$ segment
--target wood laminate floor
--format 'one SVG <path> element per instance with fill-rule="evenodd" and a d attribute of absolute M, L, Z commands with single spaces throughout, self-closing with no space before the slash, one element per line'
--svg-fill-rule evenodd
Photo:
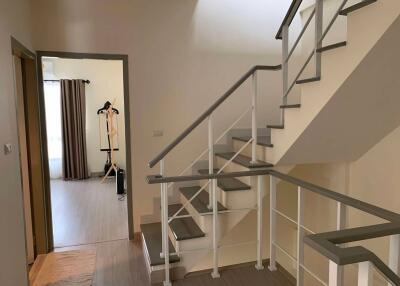
<path fill-rule="evenodd" d="M 52 212 L 54 243 L 55 247 L 61 247 L 124 239 L 128 238 L 128 228 L 127 205 L 126 198 L 120 201 L 115 189 L 115 179 L 108 179 L 102 185 L 99 178 L 92 178 L 87 180 L 75 181 L 51 180 L 51 192 Z"/>
<path fill-rule="evenodd" d="M 59 248 L 55 251 L 62 251 L 82 249 L 92 249 L 96 250 L 97 254 L 93 286 L 150 286 L 146 268 L 140 236 L 136 236 L 135 241 L 121 240 L 101 243 L 74 247 Z M 182 280 L 174 281 L 173 286 L 204 286 L 208 285 L 221 286 L 294 286 L 280 271 L 270 272 L 266 267 L 263 271 L 258 271 L 254 268 L 254 264 L 249 266 L 241 267 L 221 271 L 221 278 L 217 279 L 212 279 L 209 273 L 196 275 Z"/>

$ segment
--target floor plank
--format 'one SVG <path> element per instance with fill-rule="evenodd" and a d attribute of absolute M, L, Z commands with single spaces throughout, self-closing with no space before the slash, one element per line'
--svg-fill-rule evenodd
<path fill-rule="evenodd" d="M 122 240 L 81 246 L 73 247 L 60 248 L 55 251 L 64 251 L 80 249 L 95 249 L 97 258 L 94 277 L 93 286 L 126 286 L 130 285 L 141 286 L 151 286 L 146 269 L 140 236 L 138 236 L 134 241 Z M 245 267 L 238 267 L 221 271 L 221 278 L 217 279 L 212 279 L 209 273 L 193 275 L 185 279 L 172 282 L 174 286 L 203 286 L 207 285 L 224 286 L 243 286 L 247 285 L 258 286 L 294 286 L 280 271 L 271 272 L 266 268 L 261 271 L 257 271 L 253 264 Z"/>
<path fill-rule="evenodd" d="M 106 180 L 104 184 L 100 184 L 100 178 L 92 178 L 87 180 L 75 181 L 51 180 L 51 193 L 54 242 L 55 247 L 60 247 L 87 244 L 128 238 L 128 224 L 127 205 L 126 198 L 122 201 L 118 200 L 118 196 L 115 189 L 115 179 Z"/>

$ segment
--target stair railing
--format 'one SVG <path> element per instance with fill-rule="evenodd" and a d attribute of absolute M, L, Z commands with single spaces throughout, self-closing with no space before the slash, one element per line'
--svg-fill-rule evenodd
<path fill-rule="evenodd" d="M 281 66 L 254 66 L 245 74 L 207 110 L 180 135 L 152 160 L 149 163 L 149 167 L 153 167 L 160 162 L 160 177 L 165 176 L 165 156 L 171 151 L 184 139 L 205 120 L 207 120 L 208 126 L 208 147 L 193 161 L 179 173 L 182 175 L 188 171 L 208 152 L 209 175 L 214 174 L 214 145 L 224 138 L 229 131 L 251 110 L 252 130 L 252 137 L 220 168 L 216 174 L 219 175 L 248 145 L 252 144 L 251 151 L 252 149 L 251 163 L 256 164 L 257 160 L 256 154 L 257 142 L 257 71 L 263 70 L 270 71 L 275 71 L 280 70 Z M 218 268 L 218 221 L 217 180 L 209 179 L 183 206 L 170 217 L 168 215 L 168 190 L 172 187 L 173 183 L 167 184 L 161 184 L 161 211 L 162 233 L 162 252 L 160 256 L 165 259 L 165 269 L 166 267 L 165 282 L 168 286 L 170 282 L 169 271 L 169 256 L 166 254 L 169 253 L 168 234 L 168 226 L 171 221 L 177 218 L 185 217 L 187 215 L 179 216 L 179 213 L 199 195 L 204 190 L 209 186 L 208 192 L 209 194 L 209 208 L 213 215 L 213 231 L 212 235 L 213 241 L 214 270 L 212 274 L 213 277 L 219 277 Z M 251 76 L 252 78 L 252 89 L 251 106 L 244 111 L 215 141 L 214 138 L 213 115 L 215 110 L 230 97 L 232 93 L 246 81 Z M 242 209 L 232 210 L 224 211 L 224 213 L 249 210 L 250 209 Z M 257 266 L 261 269 L 262 265 L 260 261 Z M 260 201 L 257 205 L 261 205 Z"/>
<path fill-rule="evenodd" d="M 282 69 L 283 77 L 282 81 L 283 87 L 283 105 L 287 104 L 289 94 L 311 60 L 314 54 L 316 58 L 315 65 L 316 78 L 321 76 L 321 53 L 317 51 L 322 47 L 322 42 L 346 4 L 348 0 L 344 0 L 324 31 L 323 30 L 323 0 L 316 0 L 315 7 L 291 50 L 289 52 L 289 27 L 294 17 L 297 12 L 302 0 L 293 0 L 292 4 L 289 9 L 281 26 L 276 37 L 278 39 L 282 39 L 282 65 L 274 66 L 255 66 L 246 73 L 196 120 L 154 158 L 148 164 L 150 168 L 154 167 L 157 163 L 160 163 L 160 174 L 162 179 L 165 175 L 165 157 L 191 133 L 195 129 L 203 122 L 208 119 L 208 148 L 199 155 L 181 174 L 187 171 L 208 152 L 209 162 L 209 181 L 200 189 L 204 190 L 207 186 L 211 184 L 209 193 L 210 197 L 209 201 L 213 204 L 209 206 L 213 211 L 213 241 L 214 263 L 213 277 L 219 277 L 218 270 L 217 214 L 218 216 L 216 193 L 216 178 L 225 175 L 221 173 L 222 169 L 214 175 L 214 170 L 213 160 L 214 152 L 213 127 L 213 113 L 239 87 L 251 76 L 253 81 L 252 104 L 251 108 L 252 112 L 252 134 L 251 139 L 246 144 L 252 144 L 252 154 L 251 162 L 256 164 L 257 128 L 257 71 L 262 70 L 276 71 Z M 311 21 L 315 16 L 315 47 L 296 76 L 293 81 L 289 85 L 289 60 L 293 54 L 296 47 L 300 41 Z M 168 227 L 168 223 L 171 219 L 168 216 L 168 190 L 173 184 L 161 183 L 161 202 L 162 208 L 161 212 L 163 243 L 162 252 L 161 256 L 164 256 L 166 272 L 165 281 L 165 286 L 170 284 L 169 270 Z M 261 193 L 257 196 L 258 221 L 258 236 L 261 236 L 262 214 Z M 258 239 L 257 268 L 263 268 L 260 261 L 261 253 L 260 239 Z M 284 124 L 284 110 L 282 107 L 281 112 L 281 123 Z M 181 210 L 172 216 L 172 219 L 176 218 Z M 258 174 L 258 181 L 260 186 L 261 177 Z M 199 190 L 192 199 L 201 192 Z M 234 158 L 228 160 L 229 164 Z M 234 157 L 238 156 L 237 152 Z"/>
<path fill-rule="evenodd" d="M 321 78 L 321 53 L 319 50 L 322 46 L 323 41 L 335 22 L 339 15 L 341 10 L 346 6 L 348 0 L 343 0 L 327 26 L 323 31 L 323 0 L 315 0 L 315 6 L 290 50 L 289 49 L 289 28 L 303 0 L 293 0 L 291 5 L 277 33 L 276 38 L 282 40 L 282 69 L 283 105 L 286 105 L 288 101 L 288 96 L 313 57 L 315 55 L 315 78 Z M 313 18 L 315 19 L 315 34 L 314 38 L 315 40 L 314 48 L 305 61 L 291 83 L 289 85 L 289 61 L 301 40 Z M 281 111 L 281 124 L 284 125 L 284 108 Z"/>
<path fill-rule="evenodd" d="M 173 177 L 147 176 L 148 184 L 160 184 L 165 186 L 171 182 L 182 182 L 254 176 L 259 176 L 258 185 L 262 176 L 268 175 L 270 179 L 270 258 L 268 267 L 270 271 L 277 271 L 277 251 L 281 252 L 296 264 L 296 286 L 304 286 L 304 273 L 308 274 L 322 285 L 331 286 L 344 286 L 343 265 L 358 264 L 358 286 L 372 286 L 372 268 L 375 267 L 384 277 L 390 285 L 400 286 L 400 214 L 395 213 L 376 206 L 304 181 L 271 169 L 257 169 L 248 171 L 213 174 L 181 176 Z M 304 192 L 311 192 L 336 201 L 337 205 L 337 226 L 335 231 L 323 233 L 317 233 L 306 226 L 304 221 L 305 199 Z M 277 209 L 277 183 L 278 179 L 297 186 L 298 207 L 297 212 L 297 219 L 293 219 Z M 297 226 L 297 254 L 294 256 L 287 251 L 278 243 L 276 233 L 276 225 L 277 216 L 280 216 Z M 329 278 L 326 282 L 304 264 L 304 247 L 305 243 L 329 259 Z M 361 246 L 345 247 L 346 243 L 390 236 L 389 257 L 388 266 L 372 252 Z M 348 206 L 389 222 L 373 225 L 346 229 L 346 215 Z M 258 212 L 257 219 L 257 269 L 263 269 L 262 264 L 262 204 L 256 208 Z M 169 280 L 169 256 L 166 254 L 166 276 Z M 257 196 L 259 201 L 262 195 L 260 187 L 259 186 Z M 246 244 L 251 242 L 235 244 L 237 245 Z M 168 225 L 164 222 L 164 227 Z M 170 254 L 180 254 L 178 252 Z"/>
<path fill-rule="evenodd" d="M 276 271 L 276 258 L 277 250 L 285 255 L 296 264 L 296 286 L 304 286 L 304 273 L 307 273 L 322 285 L 331 286 L 344 286 L 343 266 L 358 263 L 358 286 L 372 286 L 372 265 L 376 267 L 389 283 L 389 285 L 400 285 L 400 237 L 400 215 L 378 207 L 309 183 L 270 169 L 270 257 L 269 270 Z M 337 224 L 336 231 L 317 234 L 305 226 L 304 218 L 305 202 L 304 193 L 309 191 L 333 200 L 337 202 Z M 277 209 L 277 178 L 297 186 L 297 219 L 293 219 Z M 297 253 L 294 257 L 278 243 L 276 235 L 276 225 L 277 215 L 297 226 Z M 329 259 L 329 281 L 324 281 L 304 264 L 304 244 L 308 245 Z M 346 243 L 382 237 L 390 236 L 389 267 L 385 264 L 372 252 L 360 246 L 354 247 L 344 247 Z M 365 227 L 346 229 L 346 210 L 348 206 L 385 220 L 389 222 Z"/>
<path fill-rule="evenodd" d="M 160 177 L 165 176 L 165 157 L 170 152 L 194 130 L 203 122 L 207 119 L 208 127 L 208 146 L 199 156 L 180 172 L 180 176 L 189 171 L 208 151 L 209 175 L 214 174 L 214 145 L 224 138 L 229 131 L 250 111 L 252 112 L 251 119 L 252 117 L 252 135 L 249 141 L 225 163 L 223 167 L 218 170 L 217 174 L 220 175 L 224 169 L 250 144 L 252 144 L 252 150 L 251 163 L 256 163 L 257 159 L 256 155 L 257 137 L 257 71 L 277 71 L 281 69 L 281 65 L 275 66 L 262 66 L 258 65 L 253 67 L 246 73 L 226 92 L 197 119 L 187 128 L 172 142 L 152 160 L 148 164 L 150 168 L 154 167 L 157 163 L 160 163 Z M 169 256 L 166 254 L 169 253 L 168 234 L 168 225 L 173 219 L 183 217 L 178 215 L 182 210 L 206 188 L 210 185 L 209 192 L 209 208 L 213 214 L 213 242 L 214 264 L 214 270 L 212 274 L 213 277 L 219 277 L 218 268 L 218 227 L 217 218 L 218 214 L 217 203 L 217 180 L 210 179 L 207 183 L 202 186 L 178 211 L 170 217 L 168 215 L 168 189 L 172 187 L 173 183 L 167 184 L 161 184 L 161 211 L 162 233 L 162 252 L 160 256 L 165 259 L 165 270 L 166 268 L 165 281 L 166 285 L 170 285 L 169 268 Z M 251 75 L 252 79 L 252 91 L 251 106 L 247 109 L 214 141 L 213 115 L 214 111 L 240 87 Z M 240 211 L 244 211 L 244 208 L 239 210 L 229 210 L 229 212 Z"/>

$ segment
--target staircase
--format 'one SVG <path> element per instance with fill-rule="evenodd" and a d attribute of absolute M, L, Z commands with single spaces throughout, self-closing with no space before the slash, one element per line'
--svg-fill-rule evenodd
<path fill-rule="evenodd" d="M 270 180 L 272 167 L 287 166 L 286 173 L 291 165 L 302 163 L 348 161 L 354 160 L 400 124 L 398 109 L 400 98 L 395 91 L 400 89 L 400 82 L 397 78 L 396 66 L 400 66 L 400 57 L 393 58 L 384 54 L 394 55 L 400 50 L 400 20 L 400 2 L 396 0 L 365 0 L 349 6 L 344 1 L 334 17 L 332 23 L 339 17 L 347 17 L 348 32 L 346 41 L 322 46 L 323 39 L 331 27 L 316 30 L 317 43 L 314 51 L 292 83 L 288 82 L 288 59 L 290 55 L 288 45 L 288 27 L 302 1 L 294 0 L 277 35 L 277 39 L 283 39 L 283 64 L 279 66 L 256 66 L 251 69 L 175 140 L 148 164 L 151 168 L 160 162 L 160 175 L 148 176 L 149 183 L 161 183 L 161 223 L 142 224 L 141 229 L 148 269 L 154 283 L 164 281 L 167 286 L 171 280 L 182 278 L 189 272 L 211 269 L 213 278 L 219 277 L 218 267 L 249 262 L 257 260 L 256 269 L 263 270 L 262 259 L 268 256 L 262 250 L 263 204 L 264 196 L 272 194 L 277 180 Z M 284 81 L 283 104 L 279 106 L 282 115 L 281 122 L 268 125 L 266 129 L 257 129 L 257 75 L 259 71 L 275 72 L 282 69 Z M 166 155 L 194 130 L 201 123 L 207 120 L 209 129 L 209 143 L 207 148 L 187 167 L 176 177 L 166 178 L 163 161 Z M 245 111 L 218 139 L 214 140 L 212 114 L 244 82 L 251 77 L 254 85 L 251 108 Z M 257 223 L 253 241 L 232 241 L 225 245 L 220 244 L 246 216 L 255 214 Z M 234 127 L 250 110 L 253 116 L 251 129 L 235 133 Z M 315 76 L 302 79 L 302 73 L 313 55 L 317 59 Z M 301 89 L 301 103 L 287 103 L 294 85 Z M 315 7 L 316 27 L 320 16 L 322 0 L 318 0 Z M 179 199 L 169 203 L 168 189 L 177 194 Z M 229 138 L 230 144 L 220 147 L 221 138 Z M 236 255 L 231 256 L 235 246 L 244 246 Z M 272 244 L 269 255 L 271 259 L 276 251 Z M 214 152 L 216 144 L 224 152 Z M 273 261 L 269 270 L 276 270 Z M 270 221 L 271 235 L 274 221 Z M 230 248 L 225 256 L 223 248 Z M 279 179 L 292 180 L 279 175 Z M 208 161 L 202 160 L 208 153 Z M 384 96 L 378 90 L 385 90 Z"/>

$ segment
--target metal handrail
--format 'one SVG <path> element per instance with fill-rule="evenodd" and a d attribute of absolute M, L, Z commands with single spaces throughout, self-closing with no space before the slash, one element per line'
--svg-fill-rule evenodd
<path fill-rule="evenodd" d="M 294 52 L 303 35 L 307 29 L 311 21 L 315 14 L 316 10 L 315 8 L 314 8 L 308 19 L 304 25 L 300 33 L 292 47 L 286 59 L 285 58 L 285 62 L 286 64 L 289 60 L 291 56 Z"/>
<path fill-rule="evenodd" d="M 249 107 L 227 128 L 223 131 L 219 137 L 215 140 L 214 144 L 220 143 L 218 142 L 234 127 L 251 109 L 251 107 Z M 178 176 L 180 176 L 184 174 L 198 162 L 209 150 L 208 146 L 207 148 L 202 151 L 198 157 L 194 160 L 184 169 L 180 172 Z M 174 183 L 172 182 L 170 183 L 169 183 L 167 187 L 168 189 L 173 186 Z"/>
<path fill-rule="evenodd" d="M 302 0 L 293 0 L 285 16 L 283 21 L 280 26 L 275 38 L 278 39 L 282 39 L 282 35 L 283 27 L 286 25 L 290 25 L 294 18 L 302 2 Z"/>
<path fill-rule="evenodd" d="M 281 65 L 270 66 L 262 65 L 256 65 L 247 72 L 234 84 L 213 104 L 202 114 L 187 128 L 173 141 L 153 159 L 147 164 L 151 168 L 153 167 L 160 161 L 173 149 L 210 115 L 227 99 L 228 99 L 233 92 L 239 87 L 252 75 L 259 70 L 265 70 L 276 71 L 281 69 Z"/>
<path fill-rule="evenodd" d="M 345 243 L 387 236 L 400 235 L 400 214 L 379 207 L 348 196 L 310 183 L 305 181 L 269 168 L 238 172 L 218 173 L 200 175 L 182 176 L 174 177 L 148 176 L 147 180 L 149 184 L 161 184 L 171 182 L 175 182 L 196 181 L 210 179 L 210 180 L 224 178 L 269 175 L 297 186 L 306 191 L 310 191 L 336 201 L 344 205 L 352 207 L 390 222 L 362 227 L 339 230 L 326 233 L 311 234 L 304 237 L 304 242 L 338 265 L 344 265 L 369 261 L 388 279 L 395 285 L 400 285 L 400 277 L 377 257 L 374 253 L 360 246 L 354 247 L 342 248 L 337 245 Z"/>
<path fill-rule="evenodd" d="M 157 184 L 173 182 L 184 182 L 206 180 L 213 179 L 232 178 L 263 175 L 270 175 L 290 183 L 301 187 L 307 190 L 342 203 L 346 205 L 391 222 L 400 223 L 400 214 L 376 206 L 362 201 L 337 192 L 315 185 L 305 181 L 272 169 L 264 168 L 260 169 L 247 171 L 221 173 L 194 175 L 169 177 L 157 176 L 147 176 L 147 184 Z"/>
<path fill-rule="evenodd" d="M 349 0 L 343 0 L 343 2 L 339 6 L 337 10 L 329 23 L 323 32 L 321 36 L 317 39 L 317 43 L 316 46 L 320 46 L 328 33 L 332 27 L 340 13 L 340 11 L 344 8 L 348 1 Z M 318 52 L 314 49 L 307 58 L 304 64 L 286 91 L 284 91 L 284 100 L 288 95 L 291 91 L 305 69 L 311 60 L 313 56 Z M 316 10 L 314 7 L 313 11 L 309 17 L 301 32 L 295 42 L 291 50 L 288 55 L 284 60 L 284 64 L 287 64 L 297 45 L 300 41 L 305 31 L 316 12 Z"/>

